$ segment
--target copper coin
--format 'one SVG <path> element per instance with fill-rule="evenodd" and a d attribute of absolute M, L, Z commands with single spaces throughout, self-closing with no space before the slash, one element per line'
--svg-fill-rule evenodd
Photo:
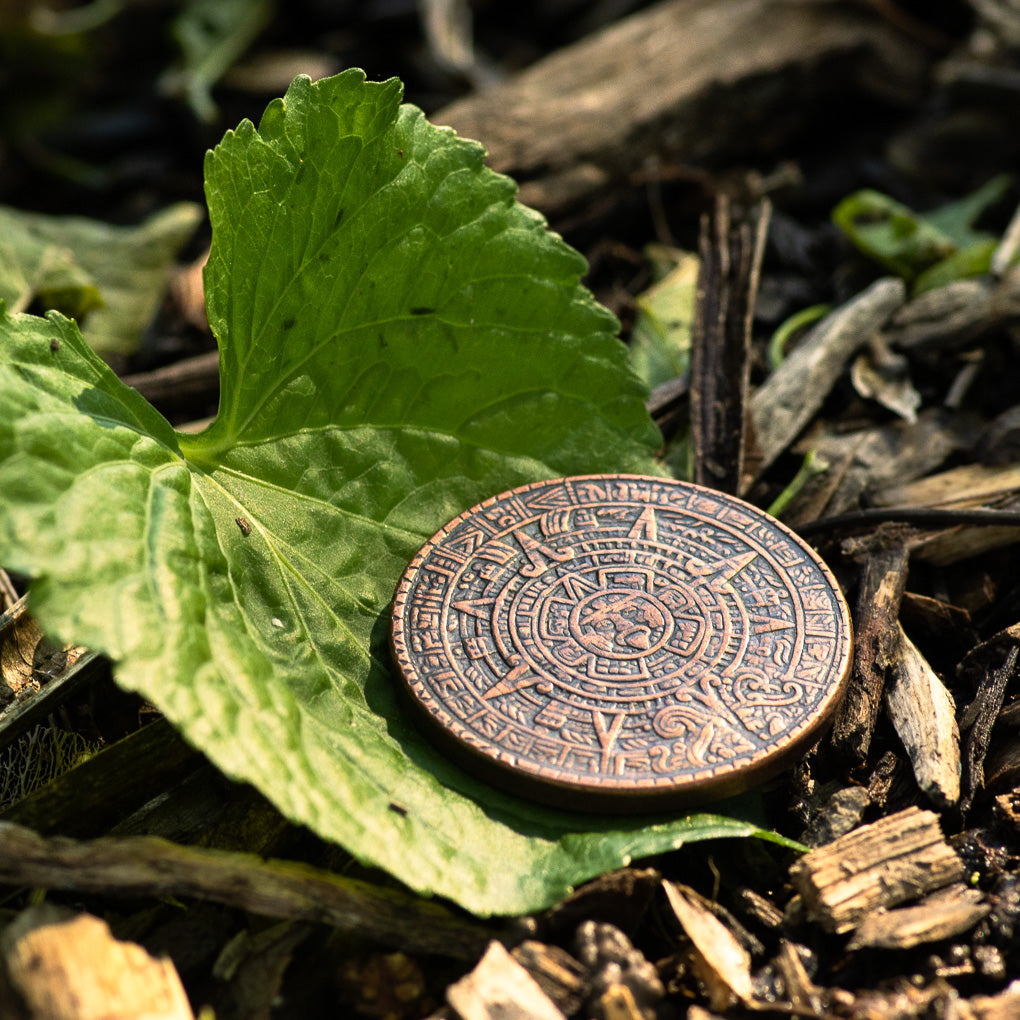
<path fill-rule="evenodd" d="M 838 705 L 852 660 L 848 606 L 831 574 L 818 555 L 785 526 L 741 500 L 694 485 L 644 476 L 604 475 L 557 479 L 516 488 L 471 508 L 445 526 L 417 553 L 401 580 L 393 605 L 391 645 L 410 700 L 428 733 L 474 773 L 526 797 L 586 810 L 648 811 L 699 802 L 741 791 L 777 773 L 815 739 Z"/>

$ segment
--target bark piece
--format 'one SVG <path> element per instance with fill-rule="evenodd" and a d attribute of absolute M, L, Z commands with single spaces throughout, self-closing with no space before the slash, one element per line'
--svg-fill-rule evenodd
<path fill-rule="evenodd" d="M 512 950 L 512 955 L 529 973 L 543 991 L 566 1016 L 573 1015 L 581 1006 L 586 996 L 585 967 L 559 946 L 545 944 L 532 940 L 527 940 Z"/>
<path fill-rule="evenodd" d="M 462 136 L 480 139 L 488 148 L 491 166 L 522 181 L 521 200 L 551 215 L 581 204 L 616 184 L 624 183 L 654 158 L 690 163 L 748 151 L 771 149 L 803 125 L 805 110 L 823 111 L 827 95 L 848 96 L 855 91 L 903 94 L 920 84 L 927 60 L 919 47 L 869 11 L 842 5 L 762 0 L 671 0 L 637 13 L 546 58 L 506 82 L 448 105 L 433 116 L 434 122 L 451 126 Z"/>
<path fill-rule="evenodd" d="M 745 406 L 749 382 L 751 326 L 769 215 L 769 203 L 761 203 L 747 219 L 734 221 L 726 196 L 718 196 L 714 217 L 702 219 L 699 247 L 698 301 L 692 338 L 690 400 L 694 482 L 735 495 L 742 489 L 745 440 Z"/>
<path fill-rule="evenodd" d="M 958 667 L 958 673 L 961 679 L 970 682 L 975 689 L 979 688 L 989 671 L 998 667 L 1013 648 L 1020 647 L 1020 623 L 1014 623 L 974 647 L 963 657 Z"/>
<path fill-rule="evenodd" d="M 779 928 L 783 921 L 783 914 L 769 899 L 748 886 L 737 888 L 735 895 L 738 903 L 742 904 L 747 913 L 754 917 L 764 927 L 775 930 Z"/>
<path fill-rule="evenodd" d="M 820 989 L 810 980 L 796 945 L 783 938 L 780 942 L 780 948 L 775 960 L 776 967 L 782 977 L 786 995 L 796 1010 L 816 1016 L 821 1010 Z"/>
<path fill-rule="evenodd" d="M 885 278 L 876 282 L 847 304 L 833 312 L 812 329 L 807 337 L 755 393 L 751 401 L 751 415 L 763 471 L 790 445 L 819 409 L 848 361 L 902 304 L 905 298 L 905 287 L 901 280 Z"/>
<path fill-rule="evenodd" d="M 912 807 L 856 830 L 824 847 L 811 851 L 791 866 L 791 877 L 804 902 L 808 917 L 821 923 L 828 930 L 842 934 L 857 927 L 866 916 L 878 909 L 892 907 L 960 880 L 966 872 L 963 863 L 943 838 L 936 814 Z"/>
<path fill-rule="evenodd" d="M 933 407 L 921 412 L 916 423 L 899 422 L 844 434 L 826 433 L 818 427 L 811 429 L 794 447 L 796 453 L 804 454 L 813 449 L 832 464 L 841 466 L 840 476 L 824 509 L 829 516 L 857 508 L 863 496 L 934 472 L 953 453 L 971 446 L 979 434 L 979 426 L 969 416 Z"/>
<path fill-rule="evenodd" d="M 909 361 L 905 356 L 891 350 L 879 333 L 870 339 L 867 350 L 857 355 L 851 367 L 851 381 L 856 392 L 863 398 L 873 400 L 910 423 L 916 422 L 918 409 L 923 401 L 921 395 L 912 382 Z"/>
<path fill-rule="evenodd" d="M 0 822 L 0 883 L 129 896 L 188 896 L 225 904 L 270 917 L 315 921 L 399 948 L 459 958 L 476 958 L 491 932 L 479 924 L 457 917 L 441 906 L 399 891 L 385 889 L 296 862 L 266 861 L 249 854 L 185 847 L 152 837 L 101 838 L 82 842 L 57 836 L 48 838 L 8 822 Z"/>
<path fill-rule="evenodd" d="M 889 486 L 873 494 L 874 501 L 880 506 L 913 507 L 936 507 L 962 509 L 982 506 L 1014 495 L 1020 486 L 1020 469 L 1016 465 L 996 466 L 968 464 L 911 482 Z M 915 544 L 915 558 L 939 565 L 949 565 L 1016 542 L 1018 533 L 1016 526 L 991 526 L 982 527 L 957 526 L 939 531 Z"/>
<path fill-rule="evenodd" d="M 832 736 L 833 745 L 848 756 L 862 761 L 866 758 L 877 717 L 887 673 L 896 660 L 899 644 L 899 636 L 896 623 L 906 578 L 908 558 L 904 547 L 899 546 L 875 554 L 867 561 L 861 582 L 855 624 L 855 649 L 853 670 L 847 692 L 837 713 Z"/>
<path fill-rule="evenodd" d="M 909 757 L 919 788 L 940 808 L 950 807 L 959 800 L 961 764 L 959 730 L 957 725 L 954 699 L 898 623 L 898 653 L 885 692 L 887 711 Z"/>
<path fill-rule="evenodd" d="M 811 815 L 809 822 L 799 840 L 810 847 L 822 846 L 831 842 L 856 828 L 860 823 L 866 810 L 871 805 L 871 796 L 866 788 L 858 786 L 849 786 L 834 791 Z"/>
<path fill-rule="evenodd" d="M 903 306 L 890 320 L 886 335 L 889 342 L 905 350 L 924 350 L 928 352 L 959 349 L 987 331 L 1016 316 L 1020 299 L 1020 274 L 1015 266 L 1000 281 L 991 276 L 954 281 L 943 287 L 924 292 Z"/>
<path fill-rule="evenodd" d="M 990 912 L 991 906 L 983 901 L 983 892 L 958 885 L 942 891 L 913 906 L 873 913 L 866 917 L 854 933 L 847 946 L 848 952 L 865 946 L 893 949 L 904 949 L 958 935 L 969 930 Z"/>
<path fill-rule="evenodd" d="M 630 930 L 639 923 L 658 893 L 661 883 L 661 874 L 653 868 L 637 868 L 629 867 L 608 872 L 586 883 L 573 893 L 547 911 L 543 917 L 543 924 L 556 933 L 564 930 L 572 932 L 584 921 L 590 919 L 611 923 L 624 930 Z"/>
<path fill-rule="evenodd" d="M 565 1020 L 564 1015 L 549 998 L 530 975 L 499 942 L 492 941 L 481 960 L 472 972 L 448 987 L 446 994 L 448 1002 L 464 1020 Z"/>
<path fill-rule="evenodd" d="M 600 1020 L 654 1020 L 654 1013 L 645 1012 L 640 1009 L 632 991 L 628 986 L 621 984 L 612 984 L 600 995 L 593 1005 L 592 1016 Z"/>
<path fill-rule="evenodd" d="M 1020 459 L 1020 405 L 1015 405 L 1000 414 L 987 426 L 978 443 L 975 451 L 982 465 L 1001 469 L 1017 463 Z"/>
<path fill-rule="evenodd" d="M 961 721 L 969 730 L 967 741 L 967 791 L 964 807 L 969 807 L 975 795 L 984 785 L 984 761 L 987 753 L 993 727 L 1002 707 L 1006 686 L 1016 671 L 1019 648 L 1015 645 L 1006 652 L 1001 665 L 997 668 L 989 670 L 982 682 L 974 700 L 965 710 Z"/>
<path fill-rule="evenodd" d="M 105 922 L 89 914 L 76 915 L 45 904 L 25 910 L 0 936 L 0 947 L 5 961 L 8 981 L 22 999 L 32 1020 L 194 1020 L 188 1000 L 171 960 L 154 960 L 140 945 L 116 940 Z M 12 1016 L 10 1004 L 3 1015 Z"/>
<path fill-rule="evenodd" d="M 721 1011 L 726 1010 L 736 1000 L 746 1004 L 754 998 L 750 969 L 750 957 L 730 931 L 706 908 L 700 903 L 697 895 L 687 888 L 664 880 L 663 885 L 672 909 L 694 947 L 696 968 L 709 993 L 709 1009 Z"/>
<path fill-rule="evenodd" d="M 913 552 L 914 558 L 937 567 L 943 567 L 967 561 L 996 549 L 1007 548 L 1016 544 L 1020 532 L 1018 524 L 1004 524 L 987 526 L 971 527 L 960 525 L 938 531 L 914 543 Z"/>
<path fill-rule="evenodd" d="M 614 925 L 588 920 L 579 925 L 574 939 L 578 960 L 588 969 L 590 989 L 589 1005 L 598 1014 L 598 1007 L 607 993 L 606 1004 L 611 1009 L 626 1009 L 632 1004 L 644 1014 L 648 1020 L 654 1020 L 657 1004 L 664 996 L 665 990 L 656 969 L 630 941 L 626 935 Z M 625 997 L 615 986 L 625 986 L 631 994 Z"/>
<path fill-rule="evenodd" d="M 108 665 L 102 657 L 79 646 L 56 646 L 45 638 L 37 624 L 27 611 L 28 599 L 25 595 L 0 616 L 0 746 L 6 746 L 36 726 L 44 723 L 66 701 L 95 681 L 109 673 Z"/>
<path fill-rule="evenodd" d="M 970 613 L 962 607 L 920 593 L 907 591 L 903 597 L 900 609 L 900 618 L 913 632 L 927 640 L 949 645 L 949 649 L 959 648 L 957 660 L 975 644 Z"/>

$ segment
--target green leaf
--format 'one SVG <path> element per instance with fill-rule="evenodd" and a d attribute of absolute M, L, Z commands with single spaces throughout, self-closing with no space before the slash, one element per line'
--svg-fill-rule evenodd
<path fill-rule="evenodd" d="M 911 280 L 919 273 L 953 252 L 956 247 L 951 237 L 904 205 L 884 194 L 870 190 L 862 190 L 842 200 L 833 212 L 833 219 L 854 245 L 869 257 L 904 279 Z"/>
<path fill-rule="evenodd" d="M 692 839 L 759 832 L 753 821 L 707 816 L 610 820 L 540 807 L 494 790 L 449 762 L 419 735 L 400 707 L 387 647 L 388 606 L 403 568 L 423 541 L 463 508 L 515 484 L 564 474 L 609 470 L 653 472 L 658 435 L 644 408 L 645 388 L 629 372 L 613 319 L 578 282 L 585 261 L 514 200 L 514 184 L 484 168 L 482 147 L 429 124 L 415 107 L 401 106 L 399 82 L 367 83 L 359 71 L 315 83 L 300 77 L 255 127 L 246 121 L 207 156 L 206 177 L 214 240 L 205 278 L 210 317 L 221 351 L 221 404 L 215 424 L 199 435 L 179 435 L 136 393 L 124 387 L 60 315 L 0 317 L 0 563 L 35 577 L 31 603 L 44 627 L 111 655 L 119 683 L 148 697 L 228 775 L 256 784 L 284 813 L 422 892 L 443 894 L 480 914 L 539 910 L 594 874 Z"/>
<path fill-rule="evenodd" d="M 269 24 L 275 12 L 275 0 L 187 0 L 174 22 L 173 33 L 181 52 L 182 66 L 164 75 L 160 85 L 164 92 L 185 97 L 195 115 L 207 123 L 215 120 L 217 109 L 211 89 Z"/>
<path fill-rule="evenodd" d="M 665 276 L 637 297 L 638 314 L 632 333 L 630 345 L 630 365 L 651 388 L 688 373 L 699 264 L 698 256 L 690 253 L 676 252 L 675 266 Z"/>
<path fill-rule="evenodd" d="M 916 278 L 913 289 L 915 295 L 944 286 L 954 281 L 985 275 L 990 271 L 992 258 L 999 243 L 993 238 L 987 238 L 959 250 L 943 259 L 927 269 Z"/>
<path fill-rule="evenodd" d="M 983 185 L 970 194 L 960 199 L 943 205 L 924 214 L 924 219 L 951 239 L 958 249 L 964 249 L 989 239 L 988 232 L 974 230 L 974 225 L 987 210 L 1002 200 L 1011 187 L 1013 178 L 1008 174 L 1000 174 L 990 179 Z"/>
<path fill-rule="evenodd" d="M 158 308 L 170 266 L 178 250 L 192 235 L 203 213 L 195 203 L 179 203 L 152 216 L 137 227 L 119 227 L 79 217 L 54 217 L 0 207 L 0 297 L 17 313 L 34 303 L 83 321 L 84 336 L 102 356 L 123 355 L 133 352 Z"/>
<path fill-rule="evenodd" d="M 996 244 L 990 233 L 973 229 L 983 213 L 1002 199 L 1012 185 L 1012 176 L 1004 174 L 994 177 L 968 196 L 924 213 L 918 213 L 884 194 L 864 189 L 844 199 L 833 212 L 833 220 L 863 253 L 905 279 L 915 281 L 915 294 L 961 279 L 986 273 Z"/>

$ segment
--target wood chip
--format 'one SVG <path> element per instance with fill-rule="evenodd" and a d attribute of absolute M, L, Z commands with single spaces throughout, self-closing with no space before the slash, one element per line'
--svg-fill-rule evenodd
<path fill-rule="evenodd" d="M 565 1015 L 572 1015 L 581 1007 L 587 992 L 585 969 L 582 964 L 559 946 L 545 944 L 532 940 L 526 940 L 512 950 L 512 955 L 532 976 L 543 991 Z"/>
<path fill-rule="evenodd" d="M 764 471 L 796 438 L 818 411 L 849 360 L 902 304 L 905 298 L 905 288 L 902 280 L 886 278 L 877 281 L 855 298 L 823 319 L 756 391 L 750 404 L 757 445 L 761 458 L 759 471 Z"/>
<path fill-rule="evenodd" d="M 551 55 L 503 83 L 449 104 L 431 118 L 487 145 L 491 166 L 522 181 L 520 200 L 549 214 L 582 204 L 642 171 L 650 159 L 691 162 L 746 148 L 753 137 L 758 153 L 804 123 L 796 115 L 805 94 L 819 105 L 826 93 L 901 93 L 920 84 L 929 55 L 873 12 L 835 4 L 778 4 L 765 0 L 672 0 L 648 8 Z"/>
<path fill-rule="evenodd" d="M 3 954 L 8 980 L 26 1005 L 30 1020 L 193 1020 L 193 1013 L 178 975 L 170 959 L 154 960 L 140 945 L 116 940 L 105 922 L 89 914 L 75 914 L 45 904 L 25 910 L 0 936 L 0 950 Z"/>
<path fill-rule="evenodd" d="M 959 733 L 952 696 L 898 623 L 896 629 L 899 639 L 898 652 L 885 692 L 887 711 L 909 757 L 919 788 L 941 809 L 957 804 L 960 794 L 961 757 Z"/>
<path fill-rule="evenodd" d="M 873 503 L 880 506 L 915 506 L 964 507 L 979 506 L 993 499 L 1011 494 L 1020 488 L 1020 465 L 990 466 L 979 464 L 966 464 L 913 481 L 888 486 L 872 494 Z"/>
<path fill-rule="evenodd" d="M 980 432 L 971 419 L 950 412 L 943 408 L 929 408 L 921 411 L 915 424 L 901 421 L 846 433 L 828 433 L 822 425 L 811 428 L 795 446 L 795 452 L 804 454 L 813 449 L 832 464 L 841 466 L 840 477 L 825 508 L 826 515 L 835 515 L 857 508 L 865 492 L 870 500 L 873 493 L 929 474 L 939 468 L 949 456 L 974 444 Z"/>
<path fill-rule="evenodd" d="M 843 934 L 857 927 L 867 915 L 879 909 L 892 907 L 960 880 L 966 872 L 963 863 L 942 836 L 937 814 L 912 807 L 847 834 L 829 845 L 812 851 L 793 863 L 791 877 L 805 904 L 808 917 L 821 923 L 828 930 Z"/>
<path fill-rule="evenodd" d="M 887 672 L 897 660 L 899 642 L 896 622 L 905 585 L 908 561 L 905 549 L 901 545 L 876 553 L 869 558 L 864 569 L 859 592 L 855 623 L 855 649 L 853 669 L 847 691 L 836 717 L 831 741 L 843 754 L 862 762 L 867 756 L 881 703 Z"/>
<path fill-rule="evenodd" d="M 640 1010 L 632 990 L 624 984 L 611 984 L 597 999 L 596 1012 L 604 1020 L 650 1020 L 650 1017 Z"/>
<path fill-rule="evenodd" d="M 868 789 L 858 786 L 848 786 L 834 791 L 818 806 L 817 810 L 812 810 L 809 820 L 799 840 L 811 848 L 828 844 L 856 828 L 861 823 L 864 813 L 871 804 L 871 797 Z"/>
<path fill-rule="evenodd" d="M 780 943 L 780 948 L 775 960 L 775 965 L 782 977 L 786 995 L 796 1010 L 816 1014 L 821 1011 L 820 989 L 812 983 L 808 975 L 796 946 L 784 938 Z"/>
<path fill-rule="evenodd" d="M 28 611 L 28 598 L 24 595 L 7 611 L 0 615 L 0 746 L 6 746 L 36 726 L 42 724 L 67 701 L 95 681 L 110 674 L 108 664 L 99 655 L 79 646 L 58 646 L 48 640 Z"/>
<path fill-rule="evenodd" d="M 447 988 L 446 995 L 448 1002 L 464 1020 L 565 1020 L 564 1015 L 529 974 L 499 942 L 492 941 L 481 960 L 472 972 Z"/>
<path fill-rule="evenodd" d="M 750 957 L 730 931 L 700 901 L 696 893 L 686 887 L 664 880 L 663 886 L 675 915 L 693 944 L 699 976 L 708 990 L 710 1010 L 726 1010 L 736 1000 L 745 1003 L 751 1002 L 754 996 L 750 970 Z"/>
<path fill-rule="evenodd" d="M 991 465 L 972 463 L 910 481 L 901 480 L 873 491 L 871 497 L 876 506 L 931 507 L 949 509 L 966 509 L 980 507 L 1010 498 L 1020 489 L 1020 468 L 1015 464 Z M 957 526 L 940 530 L 914 543 L 912 553 L 915 558 L 943 566 L 969 559 L 995 549 L 1015 544 L 1018 534 L 1017 527 L 1003 526 L 970 527 Z"/>
<path fill-rule="evenodd" d="M 864 919 L 847 945 L 847 950 L 851 951 L 865 946 L 895 949 L 904 949 L 958 935 L 969 930 L 990 912 L 991 906 L 983 901 L 983 892 L 958 885 L 934 895 L 918 905 L 873 913 Z"/>
<path fill-rule="evenodd" d="M 996 996 L 976 996 L 968 1000 L 954 1004 L 954 1008 L 947 1013 L 947 1020 L 1015 1020 L 1020 1014 L 1020 981 L 1013 981 L 1006 990 Z"/>
<path fill-rule="evenodd" d="M 1011 272 L 1001 282 L 989 277 L 959 280 L 921 294 L 906 304 L 891 318 L 886 334 L 888 340 L 902 349 L 933 351 L 959 349 L 972 342 L 980 335 L 1016 312 L 1013 307 L 1020 284 L 1020 275 Z"/>

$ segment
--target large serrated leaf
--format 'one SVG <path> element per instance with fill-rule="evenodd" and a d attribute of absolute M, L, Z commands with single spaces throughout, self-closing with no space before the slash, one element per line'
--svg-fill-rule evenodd
<path fill-rule="evenodd" d="M 578 282 L 585 262 L 514 199 L 513 183 L 483 168 L 481 147 L 430 125 L 414 107 L 400 105 L 399 82 L 372 84 L 353 71 L 314 84 L 299 78 L 256 128 L 245 122 L 207 157 L 207 188 L 214 234 L 206 281 L 210 319 L 221 350 L 221 406 L 215 423 L 200 435 L 181 435 L 107 370 L 66 319 L 3 315 L 0 383 L 0 562 L 36 577 L 32 605 L 46 627 L 112 655 L 119 682 L 148 696 L 227 774 L 254 783 L 288 815 L 422 892 L 446 895 L 479 914 L 541 909 L 593 874 L 690 839 L 755 833 L 754 824 L 715 816 L 614 820 L 554 811 L 493 790 L 448 762 L 417 734 L 397 702 L 386 644 L 387 606 L 412 553 L 445 521 L 481 498 L 536 478 L 604 470 L 654 472 L 657 437 L 609 315 Z"/>

